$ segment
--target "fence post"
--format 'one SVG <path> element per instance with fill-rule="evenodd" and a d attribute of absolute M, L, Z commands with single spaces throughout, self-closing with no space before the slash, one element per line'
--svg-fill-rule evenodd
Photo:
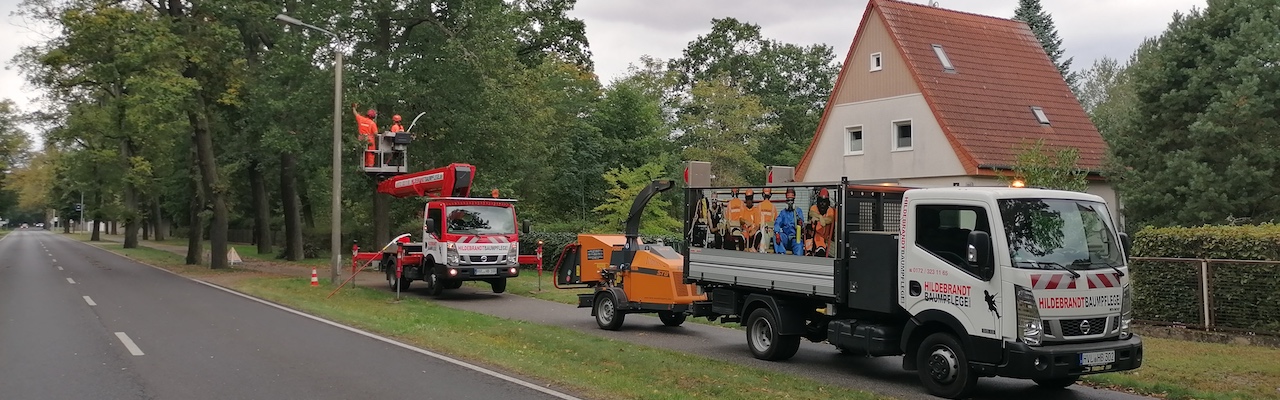
<path fill-rule="evenodd" d="M 1203 324 L 1207 330 L 1212 328 L 1210 313 L 1210 303 L 1209 280 L 1208 259 L 1201 259 L 1200 277 L 1202 300 L 1202 313 Z"/>

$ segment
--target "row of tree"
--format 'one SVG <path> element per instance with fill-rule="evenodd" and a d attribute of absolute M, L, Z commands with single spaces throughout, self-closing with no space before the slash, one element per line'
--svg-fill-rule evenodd
<path fill-rule="evenodd" d="M 410 150 L 411 171 L 464 161 L 478 166 L 477 188 L 498 188 L 506 197 L 520 198 L 522 218 L 583 226 L 599 222 L 612 185 L 626 191 L 639 174 L 671 177 L 685 158 L 708 159 L 724 165 L 723 183 L 759 182 L 764 163 L 795 164 L 811 136 L 838 67 L 830 46 L 796 46 L 761 37 L 759 26 L 730 19 L 714 19 L 712 32 L 692 41 L 682 57 L 672 60 L 640 59 L 627 76 L 605 85 L 594 75 L 583 23 L 567 16 L 574 0 L 471 1 L 229 0 L 25 0 L 20 14 L 55 26 L 60 35 L 24 50 L 14 61 L 31 82 L 48 94 L 31 120 L 43 129 L 44 147 L 22 163 L 4 187 L 28 209 L 55 209 L 65 217 L 84 194 L 87 220 L 121 222 L 127 247 L 136 247 L 140 234 L 161 240 L 173 232 L 189 237 L 188 263 L 200 263 L 202 237 L 210 238 L 213 268 L 225 266 L 226 243 L 235 230 L 250 229 L 261 253 L 273 253 L 277 232 L 284 231 L 284 259 L 301 259 L 308 247 L 326 248 L 330 157 L 330 136 L 334 40 L 315 31 L 276 23 L 274 17 L 282 13 L 338 33 L 337 49 L 344 54 L 344 99 L 379 111 L 384 129 L 389 115 L 426 113 L 414 129 L 418 138 Z M 382 243 L 395 231 L 413 231 L 416 203 L 373 195 L 375 182 L 357 169 L 362 147 L 349 113 L 345 123 L 342 228 L 347 239 Z"/>

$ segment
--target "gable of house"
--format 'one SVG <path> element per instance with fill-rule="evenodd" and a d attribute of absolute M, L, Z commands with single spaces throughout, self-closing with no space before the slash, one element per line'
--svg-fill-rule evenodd
<path fill-rule="evenodd" d="M 995 170 L 1011 168 L 1022 145 L 1043 139 L 1048 148 L 1077 148 L 1080 153 L 1079 167 L 1092 171 L 1101 170 L 1106 144 L 1031 30 L 1022 22 L 943 9 L 893 0 L 870 0 L 859 30 L 813 140 L 796 170 L 796 179 L 804 179 L 818 144 L 829 145 L 831 140 L 819 140 L 824 133 L 830 134 L 828 116 L 841 101 L 881 95 L 875 84 L 845 83 L 861 81 L 850 77 L 850 69 L 860 69 L 863 47 L 859 42 L 868 24 L 883 23 L 894 46 L 909 67 L 910 74 L 967 175 L 993 175 Z M 866 95 L 855 93 L 866 89 Z"/>

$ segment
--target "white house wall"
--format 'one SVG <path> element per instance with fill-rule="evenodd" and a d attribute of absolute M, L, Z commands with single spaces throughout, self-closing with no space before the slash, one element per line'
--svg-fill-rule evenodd
<path fill-rule="evenodd" d="M 964 175 L 964 169 L 921 94 L 906 95 L 834 106 L 830 109 L 825 128 L 821 134 L 803 180 L 811 182 L 837 181 L 844 175 L 853 180 L 895 180 L 907 178 L 952 176 Z M 912 120 L 912 150 L 893 151 L 894 121 Z M 846 128 L 859 125 L 863 128 L 863 155 L 845 155 L 848 144 Z"/>

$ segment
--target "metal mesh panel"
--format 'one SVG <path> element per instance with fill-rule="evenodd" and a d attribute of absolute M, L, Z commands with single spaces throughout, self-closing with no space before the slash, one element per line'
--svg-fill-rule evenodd
<path fill-rule="evenodd" d="M 1216 260 L 1208 262 L 1210 303 L 1210 322 L 1212 327 L 1221 328 L 1239 329 L 1257 332 L 1280 332 L 1280 288 L 1277 284 L 1280 279 L 1280 263 L 1256 263 L 1221 261 Z"/>
<path fill-rule="evenodd" d="M 1134 319 L 1163 323 L 1183 324 L 1197 326 L 1203 325 L 1202 298 L 1199 288 L 1199 260 L 1162 260 L 1158 261 L 1133 259 L 1130 266 L 1133 297 Z"/>
<path fill-rule="evenodd" d="M 901 203 L 894 203 L 886 202 L 884 205 L 883 226 L 886 231 L 897 231 L 900 229 L 901 213 L 902 210 Z"/>

